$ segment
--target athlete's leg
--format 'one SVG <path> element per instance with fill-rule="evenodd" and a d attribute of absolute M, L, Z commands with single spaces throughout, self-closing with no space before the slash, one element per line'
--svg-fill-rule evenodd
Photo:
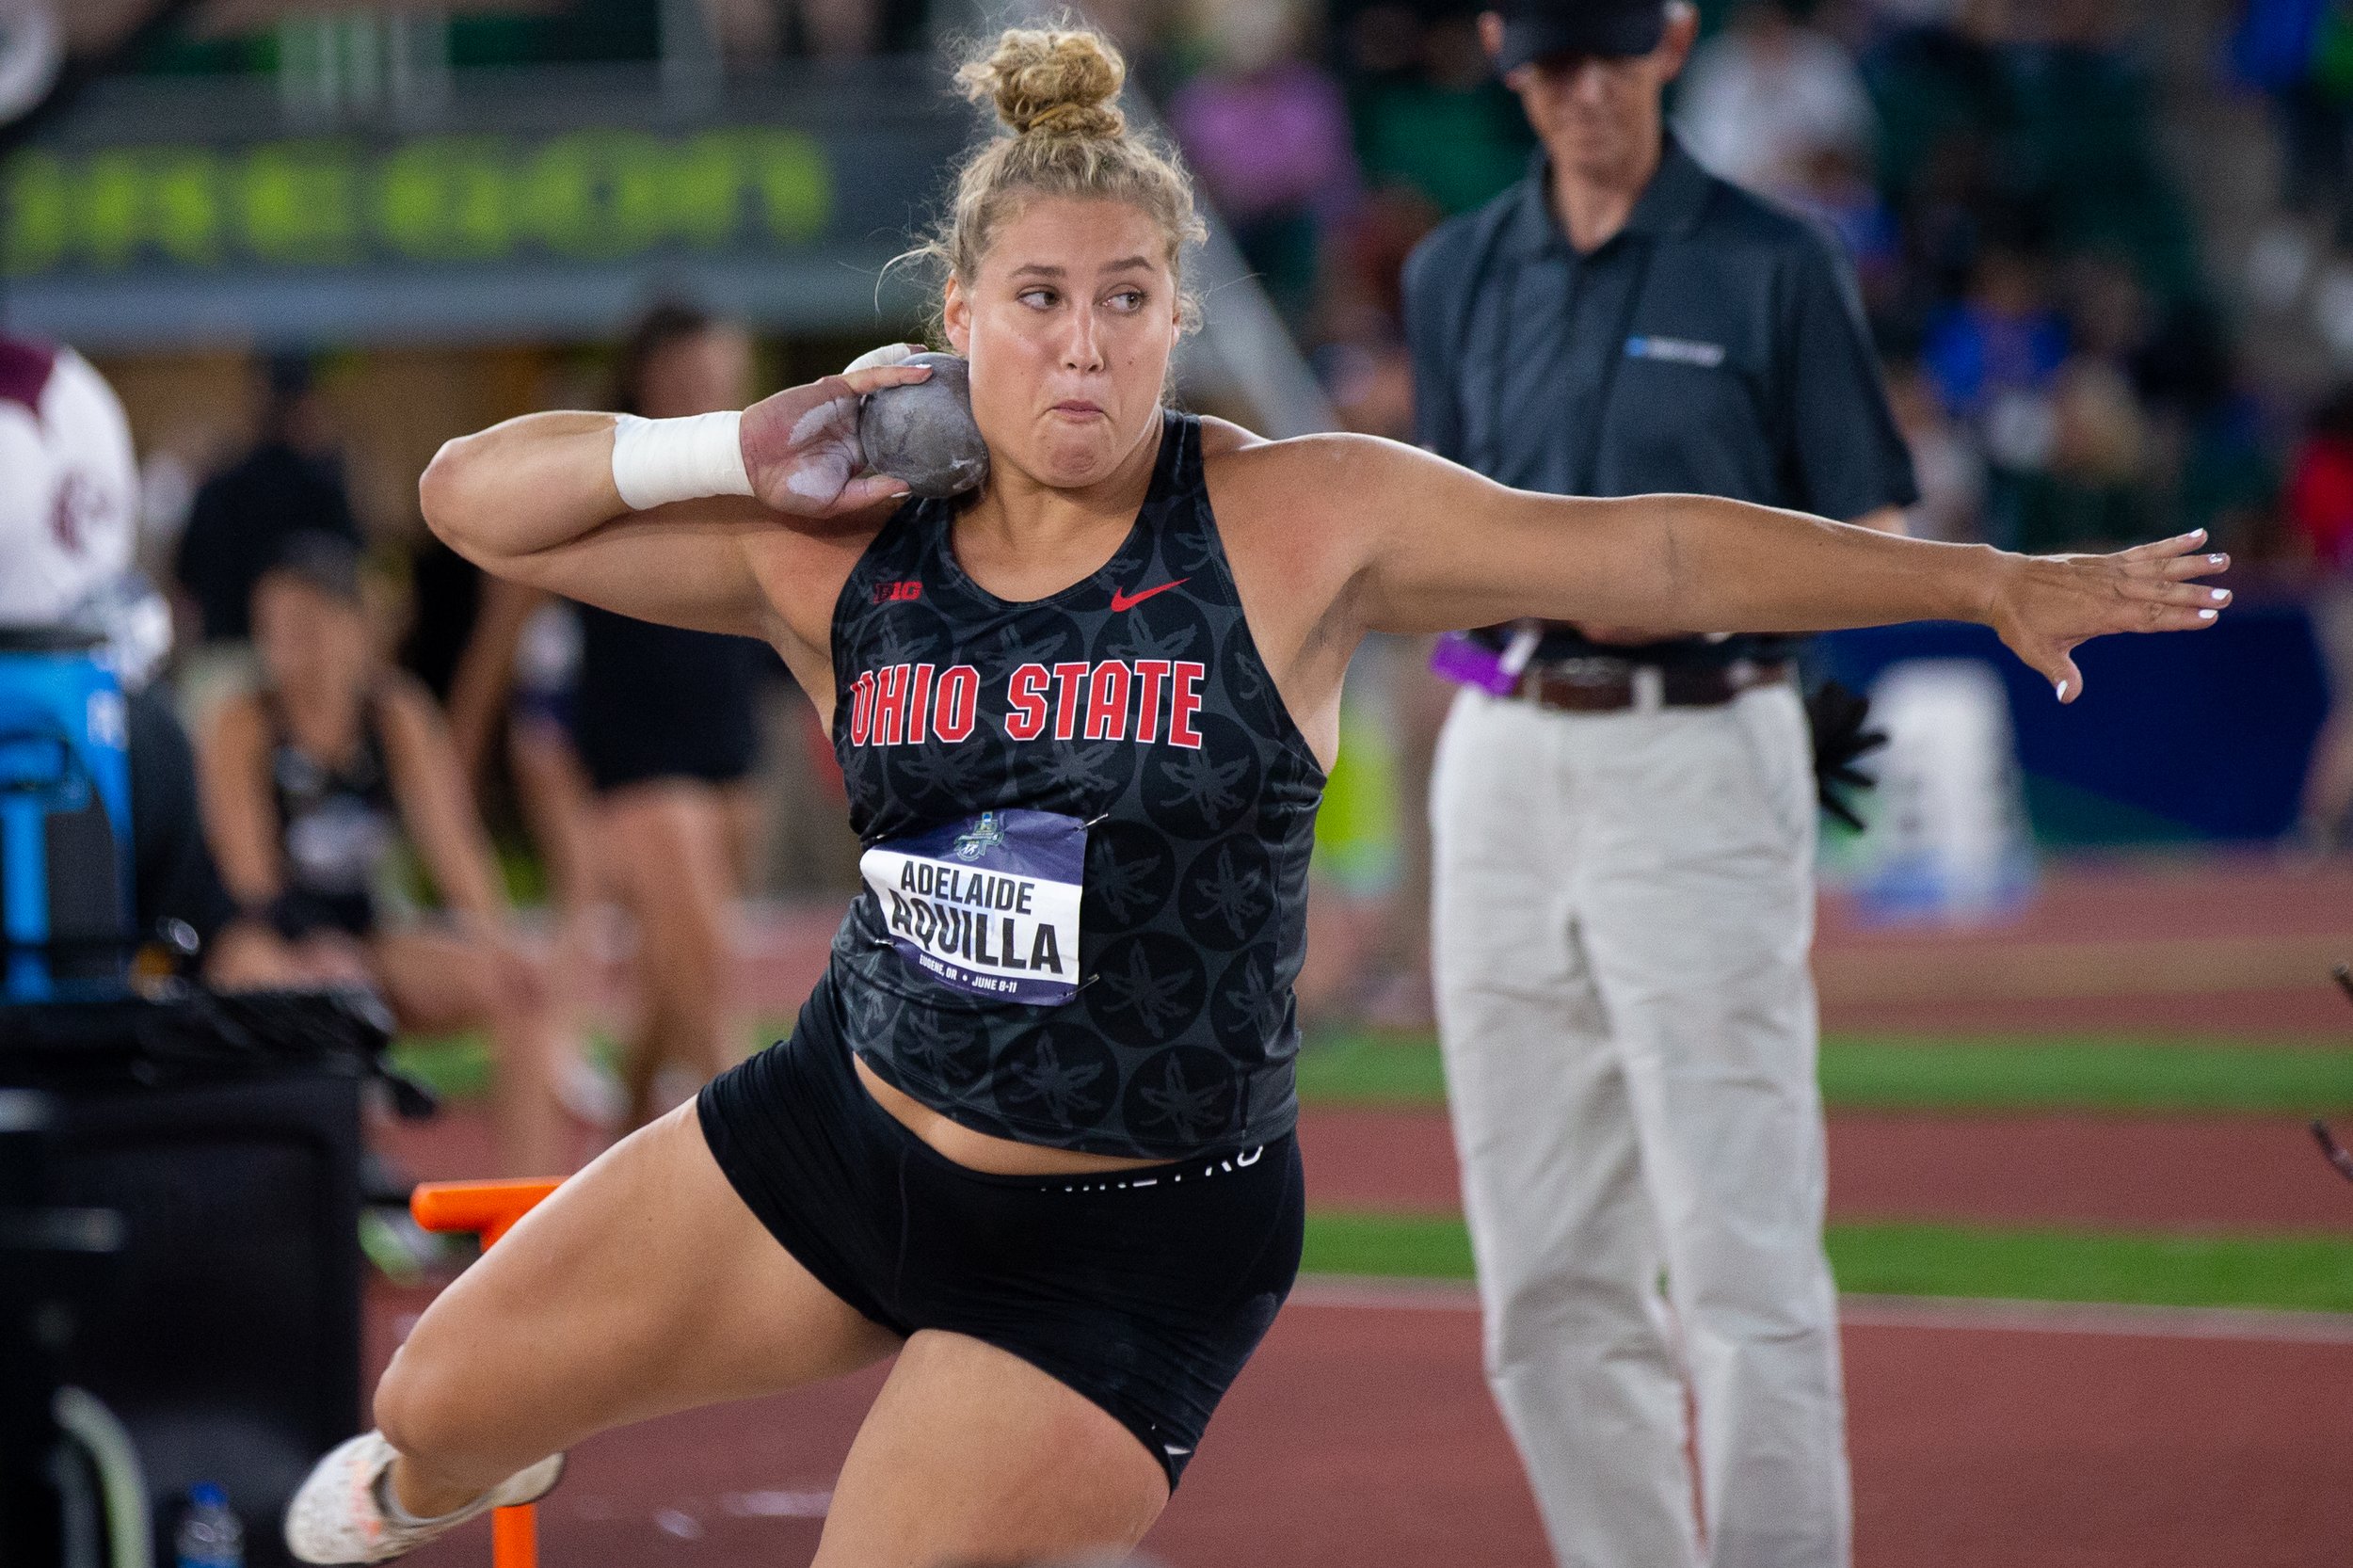
<path fill-rule="evenodd" d="M 1622 1066 L 1577 936 L 1575 904 L 1582 803 L 1561 757 L 1561 731 L 1577 720 L 1472 694 L 1460 698 L 1442 736 L 1432 791 L 1435 850 L 1435 972 L 1441 1040 L 1484 1319 L 1488 1379 L 1521 1454 L 1557 1559 L 1564 1564 L 1627 1563 L 1686 1568 L 1699 1560 L 1684 1438 L 1684 1389 L 1660 1323 L 1658 1241 L 1642 1176 Z"/>
<path fill-rule="evenodd" d="M 623 1067 L 632 1124 L 649 1114 L 654 1075 L 665 1062 L 676 1062 L 705 1080 L 732 1065 L 742 1045 L 732 1025 L 733 875 L 729 866 L 726 819 L 720 793 L 710 785 L 679 779 L 628 786 L 606 796 L 600 812 L 616 884 L 637 928 L 640 981 L 644 994 L 644 1026 Z"/>
<path fill-rule="evenodd" d="M 490 1032 L 493 1063 L 492 1113 L 501 1162 L 508 1175 L 562 1175 L 573 1164 L 572 1127 L 559 1096 L 558 1081 L 564 1041 L 543 965 L 508 940 L 464 939 L 450 932 L 420 928 L 380 932 L 369 941 L 370 959 L 387 1000 L 403 1027 L 431 1033 L 480 1026 Z"/>
<path fill-rule="evenodd" d="M 1814 795 L 1803 713 L 1792 689 L 1752 692 L 1731 706 L 1630 718 L 1594 755 L 1596 773 L 1617 776 L 1594 792 L 1611 874 L 1593 899 L 1587 944 L 1625 1063 L 1646 1182 L 1657 1204 L 1670 1285 L 1691 1370 L 1705 1517 L 1716 1568 L 1837 1568 L 1848 1560 L 1850 1520 L 1834 1288 L 1822 1245 L 1825 1160 L 1810 970 Z"/>
<path fill-rule="evenodd" d="M 911 1337 L 852 1447 L 838 1481 L 814 1568 L 936 1568 L 948 1564 L 1068 1560 L 1085 1553 L 1125 1554 L 1155 1521 L 1169 1496 L 1163 1466 L 1125 1426 L 1077 1392 L 1008 1352 L 966 1336 L 927 1331 Z"/>
<path fill-rule="evenodd" d="M 716 1166 L 691 1103 L 614 1146 L 539 1206 L 434 1301 L 390 1365 L 376 1393 L 376 1421 L 402 1457 L 392 1472 L 402 1507 L 423 1518 L 453 1512 L 516 1472 L 600 1431 L 679 1409 L 780 1390 L 859 1368 L 890 1352 L 897 1339 L 829 1293 L 763 1228 Z"/>

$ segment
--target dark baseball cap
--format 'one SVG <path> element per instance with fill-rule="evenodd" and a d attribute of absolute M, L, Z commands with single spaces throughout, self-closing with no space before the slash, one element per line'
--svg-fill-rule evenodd
<path fill-rule="evenodd" d="M 1562 55 L 1624 58 L 1648 54 L 1658 45 L 1666 27 L 1666 0 L 1500 0 L 1490 8 L 1503 19 L 1502 42 L 1497 64 L 1505 73 L 1545 56 Z"/>

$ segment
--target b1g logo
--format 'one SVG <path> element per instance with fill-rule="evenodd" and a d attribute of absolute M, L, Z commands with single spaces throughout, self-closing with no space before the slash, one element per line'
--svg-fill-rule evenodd
<path fill-rule="evenodd" d="M 1199 749 L 1203 743 L 1196 724 L 1206 666 L 1199 662 L 1143 659 L 1020 665 L 1008 676 L 1000 722 L 1004 736 L 1018 743 L 1040 739 L 1132 742 Z M 893 664 L 859 675 L 852 690 L 849 740 L 853 746 L 920 744 L 931 739 L 952 744 L 969 738 L 976 724 L 981 677 L 974 665 Z"/>

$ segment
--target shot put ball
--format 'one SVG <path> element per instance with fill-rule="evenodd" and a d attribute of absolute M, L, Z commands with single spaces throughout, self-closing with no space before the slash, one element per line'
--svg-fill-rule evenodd
<path fill-rule="evenodd" d="M 968 366 L 959 355 L 928 352 L 912 356 L 905 364 L 930 367 L 934 374 L 922 382 L 885 388 L 865 395 L 860 412 L 859 437 L 866 461 L 872 470 L 905 482 L 917 497 L 936 499 L 955 495 L 979 485 L 987 474 L 987 449 L 971 413 Z"/>

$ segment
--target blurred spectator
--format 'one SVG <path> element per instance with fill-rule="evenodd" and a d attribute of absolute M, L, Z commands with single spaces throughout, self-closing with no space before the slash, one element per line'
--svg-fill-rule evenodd
<path fill-rule="evenodd" d="M 2044 263 L 2022 244 L 1990 246 L 1980 258 L 1966 296 L 1937 311 L 1929 323 L 1921 357 L 1949 411 L 1977 423 L 1995 462 L 2014 468 L 2039 468 L 2047 458 L 2052 439 L 2049 385 L 2070 348 L 2067 324 L 2051 300 Z"/>
<path fill-rule="evenodd" d="M 1949 414 L 1931 377 L 1915 360 L 1891 365 L 1888 376 L 1890 401 L 1912 458 L 1921 499 L 1911 513 L 1912 536 L 1952 542 L 1977 542 L 1984 538 L 1985 466 L 1967 429 Z"/>
<path fill-rule="evenodd" d="M 1835 40 L 1801 24 L 1793 10 L 1803 0 L 1749 0 L 1734 15 L 1731 27 L 1696 50 L 1677 97 L 1677 126 L 1690 152 L 1714 172 L 1753 190 L 1790 198 L 1809 189 L 1817 161 L 1825 153 L 1843 156 L 1847 168 L 1867 168 L 1873 135 L 1872 108 L 1856 66 Z"/>
<path fill-rule="evenodd" d="M 1534 141 L 1515 103 L 1496 77 L 1479 42 L 1474 20 L 1467 12 L 1444 15 L 1426 23 L 1405 4 L 1375 4 L 1357 12 L 1346 26 L 1346 48 L 1351 108 L 1364 176 L 1375 186 L 1398 184 L 1421 193 L 1448 216 L 1478 207 L 1522 175 Z"/>
<path fill-rule="evenodd" d="M 1345 104 L 1339 87 L 1323 70 L 1302 56 L 1306 20 L 1300 0 L 1194 0 L 1191 24 L 1209 53 L 1206 67 L 1177 90 L 1170 105 L 1171 123 L 1242 253 L 1285 315 L 1296 324 L 1306 318 L 1319 268 L 1322 234 L 1346 213 L 1359 184 Z"/>
<path fill-rule="evenodd" d="M 730 964 L 739 898 L 759 809 L 750 781 L 757 752 L 756 688 L 762 673 L 779 664 L 773 650 L 750 640 L 657 625 L 582 605 L 581 665 L 570 731 L 597 795 L 597 835 L 614 891 L 636 924 L 643 1015 L 622 1063 L 632 1127 L 684 1096 L 685 1083 L 656 1084 L 665 1065 L 695 1085 L 735 1064 L 744 1041 L 733 1004 Z M 751 401 L 752 344 L 744 329 L 690 308 L 665 304 L 647 312 L 622 347 L 613 404 L 618 411 L 663 419 L 740 408 Z"/>
<path fill-rule="evenodd" d="M 504 1171 L 520 1176 L 571 1169 L 570 1134 L 556 1090 L 568 1051 L 556 1031 L 544 969 L 515 942 L 496 864 L 435 704 L 415 679 L 383 668 L 362 592 L 359 549 L 341 536 L 295 533 L 257 582 L 250 614 L 261 684 L 218 702 L 201 744 L 208 834 L 240 905 L 263 911 L 314 982 L 367 984 L 382 993 L 403 1029 L 440 1032 L 488 1026 L 495 1057 L 493 1110 Z M 396 918 L 382 900 L 391 852 L 403 835 L 415 846 L 455 923 L 447 929 Z"/>
<path fill-rule="evenodd" d="M 572 740 L 582 641 L 578 609 L 568 600 L 485 574 L 479 582 L 481 606 L 455 668 L 448 703 L 454 748 L 469 785 L 480 786 L 491 773 L 502 730 L 506 767 L 526 832 L 540 861 L 553 930 L 551 972 L 555 1005 L 568 1032 L 578 1032 L 598 985 L 600 916 L 610 912 L 610 869 L 600 848 L 593 788 Z M 584 1063 L 566 1066 L 558 1088 L 574 1112 L 601 1125 L 619 1122 L 626 1112 L 617 1089 Z"/>
<path fill-rule="evenodd" d="M 282 357 L 269 363 L 258 441 L 241 459 L 200 487 L 176 553 L 173 575 L 194 616 L 197 646 L 184 659 L 180 679 L 184 712 L 198 730 L 212 700 L 252 680 L 248 614 L 254 586 L 296 533 L 322 533 L 358 544 L 360 536 L 334 450 L 328 412 L 306 360 Z"/>
<path fill-rule="evenodd" d="M 2284 503 L 2297 540 L 2316 572 L 2311 620 L 2325 661 L 2330 706 L 2329 716 L 2315 743 L 2306 776 L 2297 838 L 2312 853 L 2333 854 L 2345 848 L 2348 813 L 2353 815 L 2353 385 L 2339 386 L 2314 411 L 2292 464 Z"/>
<path fill-rule="evenodd" d="M 1867 317 L 1875 322 L 1891 321 L 1901 308 L 1905 287 L 1903 236 L 1896 216 L 1871 180 L 1868 158 L 1849 148 L 1824 146 L 1813 150 L 1797 171 L 1797 184 L 1781 194 L 1791 203 L 1818 219 L 1837 235 L 1854 264 Z"/>
<path fill-rule="evenodd" d="M 2231 60 L 2241 80 L 2264 92 L 2271 101 L 2282 165 L 2281 202 L 2290 212 L 2308 220 L 2339 243 L 2353 243 L 2353 190 L 2348 189 L 2349 87 L 2341 71 L 2327 71 L 2323 46 L 2344 32 L 2331 0 L 2244 0 L 2230 43 Z M 2253 282 L 2268 306 L 2283 305 L 2295 293 L 2312 258 L 2307 237 L 2283 228 L 2263 237 L 2276 249 L 2267 257 L 2259 248 Z"/>

